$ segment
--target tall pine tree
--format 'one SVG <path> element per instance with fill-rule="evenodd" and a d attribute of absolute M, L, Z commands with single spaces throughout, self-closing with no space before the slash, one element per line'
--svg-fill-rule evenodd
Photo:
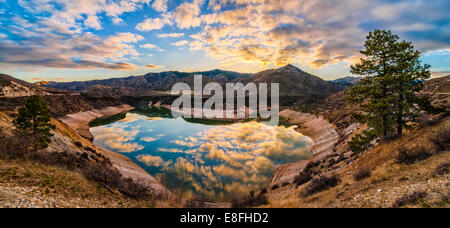
<path fill-rule="evenodd" d="M 365 131 L 363 135 L 358 135 L 350 145 L 353 150 L 365 150 L 370 142 L 374 139 L 380 137 L 386 137 L 395 133 L 400 136 L 403 134 L 403 130 L 410 123 L 416 121 L 419 113 L 425 107 L 431 107 L 428 98 L 418 97 L 417 94 L 423 87 L 424 81 L 430 78 L 429 64 L 422 66 L 420 60 L 421 53 L 415 49 L 411 42 L 399 41 L 399 37 L 390 31 L 382 30 L 376 30 L 368 34 L 365 44 L 365 49 L 360 52 L 365 56 L 359 63 L 351 67 L 352 74 L 363 76 L 360 82 L 357 86 L 351 87 L 348 93 L 348 100 L 352 103 L 359 103 L 364 113 L 355 115 L 359 122 L 367 124 L 369 130 Z"/>
<path fill-rule="evenodd" d="M 47 106 L 45 100 L 41 97 L 37 95 L 33 95 L 28 98 L 25 102 L 24 106 L 19 108 L 18 114 L 13 122 L 13 124 L 17 129 L 20 135 L 20 136 L 28 138 L 31 142 L 34 150 L 37 151 L 37 150 L 47 148 L 52 136 L 51 131 L 51 116 L 50 111 Z"/>

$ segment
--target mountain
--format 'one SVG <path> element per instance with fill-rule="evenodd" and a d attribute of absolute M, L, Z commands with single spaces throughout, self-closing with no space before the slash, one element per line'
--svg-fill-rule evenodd
<path fill-rule="evenodd" d="M 193 83 L 194 75 L 203 75 L 203 84 L 210 82 L 216 82 L 222 84 L 230 82 L 234 83 L 241 82 L 245 84 L 250 83 L 280 83 L 280 88 L 281 106 L 288 106 L 296 104 L 301 108 L 310 107 L 319 101 L 324 99 L 346 88 L 346 87 L 329 82 L 318 77 L 305 72 L 292 65 L 287 65 L 285 67 L 263 71 L 255 74 L 246 74 L 215 69 L 211 71 L 187 73 L 174 71 L 155 73 L 150 73 L 140 76 L 132 76 L 124 78 L 116 78 L 101 80 L 57 83 L 58 82 L 39 82 L 39 86 L 61 89 L 89 94 L 95 97 L 104 96 L 124 96 L 129 95 L 146 96 L 152 91 L 170 91 L 173 85 L 179 82 L 183 82 L 189 84 L 193 89 Z M 270 93 L 270 86 L 268 92 Z"/>
<path fill-rule="evenodd" d="M 255 74 L 250 77 L 238 80 L 245 84 L 250 82 L 257 83 L 279 83 L 280 87 L 280 104 L 283 106 L 288 106 L 295 105 L 299 108 L 305 111 L 310 108 L 317 102 L 324 99 L 341 90 L 341 87 L 337 86 L 318 77 L 305 72 L 292 65 L 287 65 L 287 66 L 277 69 L 268 70 Z M 268 91 L 269 95 L 270 91 Z"/>
<path fill-rule="evenodd" d="M 132 76 L 124 78 L 116 78 L 101 80 L 66 82 L 38 82 L 37 85 L 44 87 L 67 90 L 77 92 L 85 90 L 92 86 L 97 85 L 112 87 L 120 87 L 137 92 L 150 91 L 166 91 L 171 89 L 173 85 L 179 82 L 182 82 L 184 78 L 200 74 L 208 78 L 217 82 L 229 82 L 236 79 L 247 77 L 250 75 L 248 74 L 243 74 L 235 72 L 219 70 L 211 70 L 213 71 L 195 72 L 190 73 L 173 71 L 157 73 L 150 73 L 140 76 Z"/>
<path fill-rule="evenodd" d="M 354 77 L 350 76 L 348 77 L 342 78 L 331 81 L 329 82 L 331 83 L 348 87 L 350 86 L 354 86 L 358 84 L 360 80 L 360 78 L 358 77 Z"/>
<path fill-rule="evenodd" d="M 332 84 L 318 77 L 305 72 L 292 65 L 287 65 L 287 66 L 277 69 L 268 70 L 255 74 L 251 77 L 239 80 L 245 84 L 250 82 L 257 83 L 280 83 L 280 96 L 293 96 L 308 97 L 325 98 L 339 91 L 339 88 Z"/>

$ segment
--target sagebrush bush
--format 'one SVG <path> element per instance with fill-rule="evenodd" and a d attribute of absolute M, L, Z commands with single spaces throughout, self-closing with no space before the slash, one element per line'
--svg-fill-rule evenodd
<path fill-rule="evenodd" d="M 304 169 L 303 172 L 307 172 L 311 170 L 311 169 L 319 166 L 320 165 L 320 161 L 312 161 L 308 163 L 307 164 Z"/>
<path fill-rule="evenodd" d="M 359 169 L 354 173 L 354 175 L 353 176 L 355 181 L 361 181 L 370 177 L 371 176 L 371 172 L 370 169 L 363 167 Z"/>
<path fill-rule="evenodd" d="M 271 189 L 273 191 L 281 187 L 278 185 L 273 185 Z"/>
<path fill-rule="evenodd" d="M 450 169 L 450 163 L 446 162 L 448 163 L 444 163 L 438 166 L 433 173 L 433 177 L 442 176 L 440 175 L 448 174 Z"/>
<path fill-rule="evenodd" d="M 327 190 L 334 187 L 338 185 L 339 180 L 337 176 L 334 175 L 330 177 L 325 176 L 321 176 L 318 178 L 313 179 L 306 187 L 305 190 L 300 193 L 301 198 L 305 198 L 316 193 Z"/>
<path fill-rule="evenodd" d="M 418 147 L 416 148 L 410 149 L 403 147 L 399 149 L 396 159 L 396 162 L 410 165 L 415 163 L 426 159 L 434 155 L 433 154 L 433 153 L 422 147 Z"/>
<path fill-rule="evenodd" d="M 118 170 L 113 167 L 109 159 L 99 162 L 94 165 L 89 165 L 81 170 L 84 176 L 89 179 L 96 182 L 100 183 L 107 187 L 115 188 L 128 197 L 141 200 L 142 199 L 151 198 L 151 192 L 149 188 L 143 184 L 139 182 L 137 182 L 130 178 L 124 178 Z"/>
<path fill-rule="evenodd" d="M 402 207 L 408 205 L 417 204 L 417 203 L 419 200 L 424 198 L 427 197 L 427 193 L 425 192 L 413 192 L 415 193 L 407 194 L 397 199 L 394 204 L 393 207 Z"/>
<path fill-rule="evenodd" d="M 438 152 L 446 151 L 450 150 L 450 129 L 445 129 L 440 131 L 439 131 L 433 139 L 432 137 L 432 141 L 436 146 L 438 150 Z"/>
<path fill-rule="evenodd" d="M 294 183 L 295 183 L 297 187 L 302 185 L 308 182 L 312 179 L 312 175 L 311 172 L 307 171 L 305 172 L 301 172 L 296 178 L 295 176 Z"/>

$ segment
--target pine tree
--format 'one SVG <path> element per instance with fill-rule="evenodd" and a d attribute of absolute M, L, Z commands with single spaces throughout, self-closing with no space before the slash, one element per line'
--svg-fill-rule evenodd
<path fill-rule="evenodd" d="M 51 120 L 51 115 L 50 111 L 47 106 L 45 101 L 42 97 L 37 95 L 33 95 L 28 98 L 25 102 L 24 106 L 19 108 L 18 113 L 13 123 L 13 124 L 17 129 L 20 136 L 25 137 L 31 141 L 34 151 L 47 148 L 52 136 L 51 131 L 52 126 L 50 122 Z"/>
<path fill-rule="evenodd" d="M 396 44 L 395 54 L 392 59 L 392 62 L 396 64 L 393 80 L 394 102 L 394 107 L 397 135 L 400 136 L 403 134 L 403 129 L 409 127 L 407 123 L 416 121 L 421 110 L 423 110 L 431 104 L 426 97 L 418 97 L 417 93 L 423 89 L 425 80 L 429 79 L 431 76 L 429 69 L 429 65 L 422 66 L 420 60 L 421 54 L 419 51 L 415 50 L 413 44 L 409 42 L 404 41 Z"/>
<path fill-rule="evenodd" d="M 382 30 L 376 30 L 368 34 L 364 50 L 360 52 L 365 56 L 359 63 L 351 67 L 352 74 L 363 76 L 360 82 L 357 86 L 351 87 L 348 93 L 348 100 L 352 103 L 356 103 L 361 104 L 363 114 L 355 114 L 355 117 L 359 122 L 367 124 L 368 130 L 364 132 L 364 135 L 359 135 L 349 144 L 353 149 L 360 148 L 364 150 L 373 139 L 381 137 L 385 138 L 395 133 L 400 137 L 403 133 L 403 128 L 408 127 L 408 123 L 416 121 L 420 111 L 426 109 L 430 110 L 431 105 L 428 98 L 424 97 L 418 97 L 417 92 L 423 89 L 424 81 L 430 78 L 429 65 L 422 66 L 420 60 L 421 53 L 415 49 L 411 42 L 399 41 L 399 37 L 390 31 Z"/>

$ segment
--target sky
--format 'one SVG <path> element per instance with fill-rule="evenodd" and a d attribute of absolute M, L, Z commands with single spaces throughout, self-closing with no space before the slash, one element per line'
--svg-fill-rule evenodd
<path fill-rule="evenodd" d="M 328 80 L 349 76 L 349 66 L 358 61 L 367 33 L 375 29 L 388 29 L 399 35 L 402 40 L 411 41 L 423 54 L 422 61 L 431 65 L 434 76 L 450 75 L 450 4 L 447 0 L 232 0 L 19 0 L 0 0 L 0 72 L 28 81 L 68 81 L 110 78 L 173 70 L 190 72 L 220 69 L 249 73 L 253 73 L 290 64 Z"/>

